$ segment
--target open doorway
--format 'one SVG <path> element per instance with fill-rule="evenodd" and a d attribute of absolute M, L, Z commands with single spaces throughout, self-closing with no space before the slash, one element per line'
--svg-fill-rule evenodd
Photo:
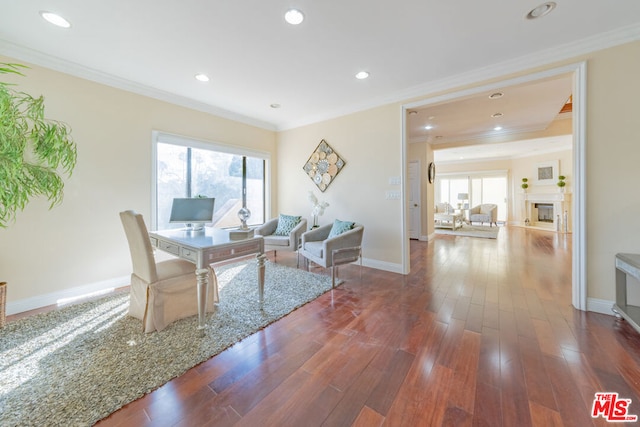
<path fill-rule="evenodd" d="M 571 215 L 571 220 L 573 224 L 572 269 L 572 303 L 574 307 L 586 311 L 586 267 L 585 263 L 586 253 L 585 230 L 585 167 L 585 116 L 584 103 L 586 92 L 586 63 L 579 63 L 500 82 L 448 94 L 409 104 L 403 105 L 403 175 L 407 177 L 407 145 L 413 143 L 409 126 L 408 114 L 418 109 L 441 104 L 453 105 L 456 100 L 479 96 L 487 93 L 491 96 L 503 88 L 508 88 L 520 85 L 533 85 L 546 79 L 552 79 L 561 76 L 570 76 L 572 85 L 571 92 L 573 103 L 572 123 L 571 125 L 573 138 L 572 145 L 573 185 L 573 209 Z M 409 273 L 409 242 L 407 231 L 407 225 L 408 215 L 406 201 L 406 179 L 403 183 L 403 208 L 404 212 L 403 233 L 405 237 L 405 244 L 403 248 L 403 271 Z M 435 204 L 433 187 L 426 192 L 431 195 L 422 204 Z M 511 188 L 514 188 L 514 178 L 511 176 Z M 445 137 L 437 134 L 433 138 Z M 512 189 L 510 197 L 514 197 Z M 426 212 L 426 208 L 421 211 Z"/>

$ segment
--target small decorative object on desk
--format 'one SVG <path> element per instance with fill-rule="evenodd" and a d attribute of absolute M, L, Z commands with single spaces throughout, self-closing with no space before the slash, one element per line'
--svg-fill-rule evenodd
<path fill-rule="evenodd" d="M 313 219 L 313 225 L 310 227 L 313 229 L 319 227 L 318 220 L 318 216 L 323 215 L 325 208 L 329 206 L 329 203 L 325 202 L 319 202 L 317 198 L 312 191 L 309 191 L 308 198 L 312 205 L 312 212 L 311 212 Z"/>
<path fill-rule="evenodd" d="M 246 230 L 240 229 L 233 229 L 229 230 L 229 238 L 232 240 L 240 240 L 250 238 L 254 236 L 254 229 L 248 228 Z"/>
<path fill-rule="evenodd" d="M 529 185 L 528 184 L 528 178 L 522 178 L 522 182 L 521 187 L 526 193 L 526 191 Z"/>

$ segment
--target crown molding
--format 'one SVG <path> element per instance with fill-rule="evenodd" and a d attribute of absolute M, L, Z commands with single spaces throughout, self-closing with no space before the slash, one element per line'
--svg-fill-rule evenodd
<path fill-rule="evenodd" d="M 579 57 L 583 55 L 630 42 L 640 40 L 640 24 L 635 24 L 572 42 L 561 45 L 480 68 L 453 76 L 429 82 L 373 99 L 365 103 L 355 104 L 324 114 L 312 116 L 296 121 L 289 122 L 278 127 L 278 130 L 286 130 L 327 120 L 392 103 L 425 97 L 433 93 L 442 92 L 482 81 L 486 81 L 561 61 Z M 421 106 L 423 101 L 406 104 L 406 109 Z"/>
<path fill-rule="evenodd" d="M 47 68 L 123 90 L 246 124 L 268 130 L 279 131 L 287 130 L 394 103 L 427 96 L 433 93 L 451 90 L 463 86 L 500 77 L 572 58 L 618 45 L 635 41 L 640 39 L 640 24 L 635 24 L 590 37 L 505 61 L 398 91 L 328 112 L 310 116 L 297 120 L 284 122 L 277 125 L 154 88 L 140 84 L 71 62 L 0 39 L 0 54 L 14 58 Z"/>
<path fill-rule="evenodd" d="M 188 108 L 249 125 L 272 131 L 278 130 L 274 124 L 266 122 L 178 95 L 124 79 L 62 59 L 0 39 L 0 54 L 46 68 L 129 92 Z"/>

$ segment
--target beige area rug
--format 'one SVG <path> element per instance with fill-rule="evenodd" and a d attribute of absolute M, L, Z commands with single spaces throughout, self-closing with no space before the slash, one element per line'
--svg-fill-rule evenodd
<path fill-rule="evenodd" d="M 500 231 L 500 227 L 494 225 L 493 227 L 487 226 L 475 226 L 464 224 L 463 226 L 455 230 L 438 228 L 434 229 L 436 234 L 447 235 L 470 237 L 485 238 L 492 239 L 496 239 Z"/>
<path fill-rule="evenodd" d="M 11 322 L 0 330 L 0 426 L 90 426 L 126 404 L 148 393 L 188 370 L 331 289 L 331 277 L 270 263 L 266 264 L 265 301 L 261 309 L 258 302 L 256 261 L 226 265 L 216 269 L 220 290 L 220 302 L 215 312 L 208 317 L 205 337 L 201 338 L 196 330 L 197 316 L 179 320 L 160 332 L 144 334 L 140 320 L 127 316 L 129 292 L 121 292 L 85 303 Z"/>

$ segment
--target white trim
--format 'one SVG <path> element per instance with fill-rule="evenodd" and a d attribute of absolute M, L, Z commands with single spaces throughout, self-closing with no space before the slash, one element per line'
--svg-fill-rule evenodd
<path fill-rule="evenodd" d="M 539 68 L 541 64 L 549 64 L 577 57 L 611 47 L 635 41 L 640 39 L 640 24 L 635 24 L 596 35 L 580 40 L 509 60 L 441 79 L 435 80 L 387 95 L 378 97 L 370 101 L 345 107 L 326 114 L 319 114 L 314 116 L 280 125 L 277 130 L 286 130 L 335 118 L 387 104 L 428 96 L 428 94 L 448 91 L 465 86 L 472 82 L 487 81 L 497 79 L 510 74 L 514 74 L 533 69 Z M 421 101 L 416 103 L 404 105 L 407 109 L 422 105 Z"/>
<path fill-rule="evenodd" d="M 586 87 L 586 61 L 532 73 L 519 77 L 446 94 L 402 105 L 401 111 L 403 115 L 402 126 L 402 169 L 406 177 L 407 151 L 406 123 L 405 119 L 407 110 L 425 106 L 508 86 L 535 81 L 568 73 L 573 73 L 574 77 L 573 101 L 574 107 L 573 133 L 574 207 L 572 211 L 573 219 L 572 270 L 572 302 L 575 308 L 582 310 L 587 310 L 587 290 L 586 257 L 587 250 L 586 233 Z M 402 217 L 405 223 L 402 229 L 404 242 L 402 260 L 404 266 L 408 269 L 409 259 L 409 240 L 406 236 L 406 225 L 407 217 L 405 212 Z M 402 196 L 403 205 L 406 205 L 406 194 L 404 186 Z"/>
<path fill-rule="evenodd" d="M 217 107 L 113 76 L 106 73 L 63 60 L 4 40 L 0 40 L 0 54 L 75 76 L 152 98 L 211 114 L 231 120 L 269 130 L 280 131 L 291 129 L 335 118 L 387 104 L 399 102 L 409 99 L 426 96 L 431 93 L 443 92 L 467 85 L 470 82 L 487 81 L 538 67 L 542 64 L 548 64 L 587 54 L 593 52 L 640 39 L 640 24 L 637 23 L 569 43 L 462 73 L 401 90 L 366 101 L 304 118 L 283 123 L 278 125 L 249 117 Z"/>
<path fill-rule="evenodd" d="M 274 124 L 240 114 L 218 107 L 154 88 L 77 64 L 3 40 L 0 40 L 0 54 L 24 61 L 50 69 L 122 90 L 195 110 L 215 115 L 219 117 L 272 131 L 278 130 Z"/>
<path fill-rule="evenodd" d="M 573 107 L 573 176 L 573 199 L 572 220 L 573 224 L 572 285 L 572 305 L 579 310 L 588 310 L 587 299 L 588 282 L 586 262 L 587 258 L 587 218 L 586 199 L 587 191 L 586 158 L 586 119 L 587 78 L 586 61 L 578 64 L 574 72 Z"/>
<path fill-rule="evenodd" d="M 109 291 L 121 287 L 130 285 L 130 276 L 123 276 L 95 283 L 67 289 L 51 293 L 39 295 L 33 297 L 6 303 L 6 314 L 10 315 L 24 312 L 52 305 L 57 305 L 60 300 L 79 297 L 79 296 L 91 294 L 102 291 Z"/>
<path fill-rule="evenodd" d="M 395 273 L 403 274 L 402 271 L 402 264 L 388 262 L 372 259 L 366 258 L 362 258 L 362 265 L 366 267 L 373 268 L 379 270 L 387 271 Z"/>
<path fill-rule="evenodd" d="M 406 139 L 407 137 L 406 126 L 407 109 L 404 105 L 400 110 L 401 118 L 401 137 L 403 142 L 401 148 L 401 175 L 404 179 L 401 179 L 401 236 L 402 240 L 401 247 L 401 257 L 402 267 L 400 273 L 406 275 L 410 273 L 410 240 L 408 234 L 408 229 L 409 213 L 407 208 L 407 178 L 408 170 L 407 147 Z"/>
<path fill-rule="evenodd" d="M 152 172 L 151 191 L 151 222 L 150 227 L 155 230 L 157 226 L 157 213 L 155 208 L 157 204 L 157 173 L 156 169 L 157 159 L 157 143 L 163 143 L 216 151 L 234 155 L 240 155 L 258 158 L 265 160 L 265 175 L 264 182 L 265 194 L 264 209 L 265 221 L 271 217 L 271 153 L 264 151 L 238 146 L 188 137 L 156 130 L 152 130 L 152 145 L 151 168 Z"/>
<path fill-rule="evenodd" d="M 591 311 L 594 312 L 608 315 L 615 316 L 615 314 L 612 310 L 615 301 L 611 301 L 593 298 L 588 298 L 587 303 L 587 308 L 586 306 L 587 311 Z"/>

